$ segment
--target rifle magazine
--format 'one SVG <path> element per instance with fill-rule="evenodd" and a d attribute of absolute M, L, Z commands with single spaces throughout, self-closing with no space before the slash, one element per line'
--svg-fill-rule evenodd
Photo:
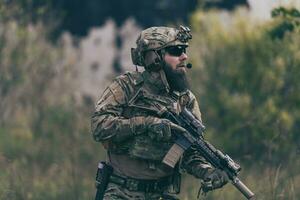
<path fill-rule="evenodd" d="M 167 165 L 173 168 L 174 168 L 176 164 L 184 152 L 185 151 L 182 147 L 175 143 L 170 149 L 163 159 L 163 161 L 162 162 Z"/>

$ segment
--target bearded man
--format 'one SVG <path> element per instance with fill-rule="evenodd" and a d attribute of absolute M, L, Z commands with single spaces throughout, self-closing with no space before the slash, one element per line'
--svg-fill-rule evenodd
<path fill-rule="evenodd" d="M 202 180 L 202 187 L 207 191 L 222 187 L 228 180 L 226 173 L 211 166 L 193 146 L 186 150 L 174 167 L 170 167 L 162 162 L 163 158 L 174 143 L 172 135 L 174 131 L 180 132 L 186 130 L 167 119 L 162 118 L 154 111 L 159 107 L 163 107 L 178 113 L 184 108 L 188 109 L 197 119 L 201 121 L 201 115 L 197 101 L 194 95 L 190 90 L 186 75 L 187 67 L 192 67 L 187 62 L 188 57 L 186 53 L 188 42 L 192 37 L 189 27 L 180 26 L 179 29 L 167 27 L 153 27 L 143 30 L 136 41 L 137 47 L 131 49 L 132 60 L 134 65 L 142 66 L 146 69 L 142 72 L 135 71 L 126 73 L 114 79 L 111 85 L 107 87 L 97 104 L 92 119 L 92 133 L 95 140 L 102 143 L 107 151 L 107 161 L 100 163 L 99 168 L 98 194 L 95 199 L 116 200 L 164 200 L 179 199 L 175 196 L 180 192 L 180 181 L 181 173 L 186 172 Z"/>

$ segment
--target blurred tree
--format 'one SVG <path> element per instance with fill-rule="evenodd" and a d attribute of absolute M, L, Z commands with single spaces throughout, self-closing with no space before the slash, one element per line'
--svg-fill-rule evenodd
<path fill-rule="evenodd" d="M 290 8 L 290 9 L 282 7 L 278 7 L 280 8 L 273 9 L 271 14 L 274 19 L 274 26 L 270 31 L 270 33 L 271 37 L 275 39 L 275 38 L 282 39 L 284 36 L 286 32 L 300 31 L 300 11 L 295 8 Z"/>
<path fill-rule="evenodd" d="M 193 12 L 197 6 L 197 0 L 191 0 L 187 1 L 183 0 L 154 0 L 150 1 L 130 0 L 105 0 L 97 1 L 93 0 L 87 1 L 75 0 L 52 0 L 53 4 L 53 8 L 62 10 L 64 14 L 60 30 L 69 30 L 72 34 L 79 35 L 85 35 L 91 26 L 100 26 L 108 18 L 113 18 L 119 27 L 128 17 L 132 17 L 136 19 L 137 23 L 144 27 L 167 24 L 168 23 L 180 21 L 187 24 L 189 13 Z M 246 4 L 245 0 L 238 0 L 230 3 L 220 3 L 226 1 L 220 1 L 207 3 L 211 7 L 215 6 L 223 8 L 228 8 L 232 9 L 236 4 Z"/>
<path fill-rule="evenodd" d="M 224 0 L 204 0 L 206 9 L 207 8 L 220 8 L 229 10 L 233 10 L 236 6 L 249 6 L 247 0 L 232 0 L 228 1 Z"/>
<path fill-rule="evenodd" d="M 113 18 L 119 27 L 128 17 L 132 17 L 136 19 L 137 23 L 143 27 L 153 26 L 179 22 L 184 23 L 188 23 L 189 14 L 193 12 L 198 5 L 205 9 L 206 8 L 218 8 L 231 10 L 238 5 L 247 5 L 247 0 L 236 0 L 232 1 L 218 0 L 213 1 L 201 0 L 154 0 L 150 1 L 130 0 L 90 0 L 88 1 L 78 0 L 5 0 L 5 4 L 18 5 L 18 12 L 15 12 L 14 17 L 25 22 L 33 22 L 42 21 L 46 24 L 56 25 L 56 27 L 52 33 L 52 37 L 57 38 L 62 31 L 66 30 L 77 36 L 82 36 L 87 34 L 89 28 L 93 26 L 100 26 L 109 18 Z"/>
<path fill-rule="evenodd" d="M 209 137 L 237 157 L 248 158 L 250 162 L 255 158 L 263 158 L 264 162 L 269 163 L 286 161 L 291 156 L 296 156 L 300 143 L 298 131 L 300 124 L 300 94 L 295 91 L 300 91 L 300 83 L 298 77 L 300 77 L 300 62 L 299 58 L 300 46 L 300 37 L 298 31 L 290 31 L 287 36 L 275 41 L 269 36 L 269 30 L 273 30 L 275 24 L 271 23 L 263 27 L 254 24 L 247 17 L 237 16 L 230 23 L 230 28 L 224 25 L 218 16 L 213 14 L 203 15 L 200 11 L 193 16 L 192 25 L 194 36 L 193 40 L 197 44 L 192 46 L 192 58 L 196 65 L 200 66 L 192 75 L 194 86 L 200 98 L 200 104 L 203 111 L 203 116 L 208 128 Z"/>
<path fill-rule="evenodd" d="M 236 0 L 230 3 L 224 3 L 227 1 L 219 1 L 191 0 L 187 1 L 183 0 L 154 0 L 150 1 L 130 0 L 91 0 L 87 1 L 79 0 L 48 0 L 44 1 L 38 0 L 6 0 L 5 4 L 14 8 L 15 11 L 13 15 L 7 15 L 25 24 L 28 23 L 36 23 L 41 21 L 48 26 L 49 32 L 47 32 L 48 37 L 53 40 L 57 39 L 63 31 L 68 31 L 77 36 L 82 36 L 86 35 L 91 26 L 100 26 L 109 18 L 113 18 L 119 28 L 122 25 L 124 21 L 131 17 L 135 19 L 139 25 L 143 27 L 154 26 L 159 26 L 172 23 L 188 23 L 189 14 L 194 11 L 200 1 L 199 7 L 200 6 L 204 8 L 211 7 L 219 7 L 228 9 L 232 9 L 235 5 L 239 5 L 246 2 L 242 0 Z M 120 58 L 116 56 L 113 66 L 117 74 L 122 71 L 120 62 Z M 122 39 L 118 30 L 116 33 L 116 39 L 117 49 L 120 49 L 122 45 Z"/>
<path fill-rule="evenodd" d="M 1 20 L 12 20 L 12 19 L 16 20 L 21 24 L 35 23 L 41 20 L 42 20 L 47 23 L 53 20 L 53 16 L 56 16 L 50 11 L 51 5 L 51 1 L 53 0 L 46 0 L 42 1 L 36 0 L 3 0 L 0 4 L 0 10 Z"/>
<path fill-rule="evenodd" d="M 87 107 L 77 105 L 74 96 L 74 74 L 72 68 L 73 60 L 68 60 L 65 56 L 61 45 L 54 45 L 47 40 L 46 36 L 48 29 L 41 23 L 33 24 L 25 21 L 31 17 L 25 15 L 21 19 L 19 14 L 24 11 L 18 5 L 11 2 L 7 4 L 0 4 L 0 100 L 0 199 L 18 200 L 23 199 L 91 199 L 93 194 L 93 182 L 90 178 L 94 175 L 93 166 L 85 166 L 91 162 L 96 163 L 101 153 L 93 155 L 96 151 L 101 152 L 93 146 L 89 132 L 89 112 Z"/>

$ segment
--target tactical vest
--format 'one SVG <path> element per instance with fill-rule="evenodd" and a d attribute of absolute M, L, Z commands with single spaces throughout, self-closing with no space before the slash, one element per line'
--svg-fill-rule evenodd
<path fill-rule="evenodd" d="M 160 117 L 161 112 L 166 108 L 174 112 L 179 113 L 182 105 L 187 105 L 190 101 L 190 91 L 186 92 L 185 95 L 180 96 L 175 93 L 168 93 L 166 92 L 157 94 L 155 90 L 151 89 L 151 85 L 145 81 L 142 73 L 134 72 L 128 72 L 119 78 L 118 80 L 124 87 L 124 92 L 126 92 L 126 102 L 123 106 L 123 110 L 122 117 L 126 118 L 130 118 L 138 116 L 149 116 Z M 119 154 L 126 154 L 134 158 L 149 160 L 154 161 L 161 162 L 166 154 L 173 144 L 169 142 L 162 142 L 154 141 L 145 133 L 129 139 L 124 141 L 123 142 L 113 146 L 110 150 L 114 153 Z"/>

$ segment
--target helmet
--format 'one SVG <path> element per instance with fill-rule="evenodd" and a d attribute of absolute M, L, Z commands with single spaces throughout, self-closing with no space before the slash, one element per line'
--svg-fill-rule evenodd
<path fill-rule="evenodd" d="M 145 52 L 149 51 L 153 51 L 157 55 L 152 64 L 159 64 L 162 60 L 161 55 L 159 55 L 158 51 L 170 46 L 178 46 L 176 45 L 188 46 L 188 42 L 192 37 L 189 27 L 180 26 L 179 29 L 168 27 L 153 27 L 143 30 L 140 34 L 136 42 L 137 48 L 131 48 L 131 57 L 134 65 L 144 66 L 147 67 L 144 61 Z"/>

